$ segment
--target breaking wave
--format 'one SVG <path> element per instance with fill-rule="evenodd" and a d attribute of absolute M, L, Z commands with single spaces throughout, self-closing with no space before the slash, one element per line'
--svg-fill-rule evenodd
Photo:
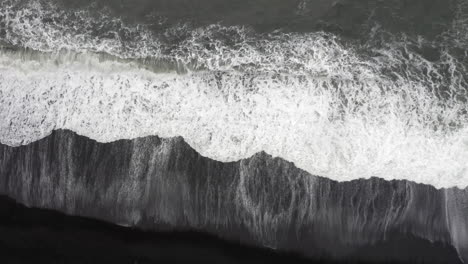
<path fill-rule="evenodd" d="M 69 129 L 102 142 L 152 135 L 166 137 L 181 136 L 202 155 L 221 161 L 230 161 L 248 157 L 261 151 L 287 159 L 310 173 L 342 181 L 375 176 L 387 179 L 404 179 L 432 185 L 438 188 L 456 186 L 464 189 L 468 184 L 468 112 L 466 72 L 467 56 L 462 52 L 466 37 L 461 30 L 462 17 L 435 42 L 419 36 L 390 34 L 376 24 L 369 33 L 367 41 L 354 40 L 325 31 L 302 33 L 276 31 L 259 33 L 248 27 L 216 24 L 199 27 L 182 24 L 171 26 L 162 31 L 155 31 L 144 25 L 133 25 L 104 12 L 98 16 L 92 15 L 90 10 L 66 10 L 42 1 L 5 1 L 0 6 L 0 42 L 3 46 L 0 55 L 0 118 L 7 121 L 0 123 L 0 142 L 14 146 L 29 143 L 50 134 L 53 129 Z"/>

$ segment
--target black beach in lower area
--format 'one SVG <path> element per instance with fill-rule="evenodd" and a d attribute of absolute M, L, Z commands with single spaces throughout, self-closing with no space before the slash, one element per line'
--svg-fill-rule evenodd
<path fill-rule="evenodd" d="M 228 242 L 208 234 L 189 231 L 159 232 L 147 232 L 87 218 L 70 216 L 51 210 L 28 208 L 5 196 L 0 196 L 0 263 L 133 263 L 271 263 L 370 263 L 356 261 L 364 255 L 372 259 L 372 255 L 379 256 L 382 251 L 388 255 L 390 251 L 395 253 L 395 261 L 377 262 L 372 263 L 460 263 L 453 248 L 411 237 L 401 237 L 389 240 L 385 243 L 363 248 L 356 253 L 355 261 L 348 257 L 346 261 L 331 260 L 325 257 L 321 259 L 310 259 L 291 253 L 245 246 L 234 242 Z M 414 259 L 414 262 L 403 262 L 398 259 Z M 417 252 L 426 252 L 425 257 L 418 256 Z"/>

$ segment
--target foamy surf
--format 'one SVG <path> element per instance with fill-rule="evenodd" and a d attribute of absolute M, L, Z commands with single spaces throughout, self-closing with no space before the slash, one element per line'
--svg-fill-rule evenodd
<path fill-rule="evenodd" d="M 434 47 L 440 54 L 436 60 L 428 60 L 416 50 L 422 46 L 434 46 L 422 38 L 393 35 L 387 43 L 349 41 L 327 32 L 297 33 L 276 32 L 257 34 L 249 28 L 214 25 L 196 28 L 180 25 L 156 34 L 143 26 L 128 25 L 119 19 L 105 16 L 100 18 L 91 17 L 86 11 L 64 12 L 53 5 L 35 1 L 17 6 L 8 1 L 3 4 L 1 21 L 5 26 L 2 41 L 19 48 L 0 52 L 0 118 L 7 121 L 0 124 L 0 142 L 15 146 L 41 139 L 55 129 L 69 129 L 102 142 L 151 135 L 166 137 L 181 136 L 202 155 L 221 161 L 231 161 L 246 158 L 261 151 L 289 160 L 310 173 L 341 181 L 377 176 L 388 180 L 403 179 L 432 185 L 438 188 L 453 187 L 465 188 L 468 184 L 468 129 L 465 70 L 465 62 L 444 45 Z"/>

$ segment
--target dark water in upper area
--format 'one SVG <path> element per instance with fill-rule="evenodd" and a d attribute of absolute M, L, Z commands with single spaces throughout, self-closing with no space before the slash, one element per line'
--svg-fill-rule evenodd
<path fill-rule="evenodd" d="M 58 0 L 68 8 L 85 8 L 91 5 L 101 8 L 108 8 L 118 15 L 143 23 L 156 24 L 155 19 L 160 18 L 168 24 L 174 24 L 188 22 L 196 26 L 201 26 L 220 22 L 225 25 L 242 25 L 251 26 L 261 31 L 268 31 L 280 29 L 303 32 L 328 29 L 348 35 L 355 36 L 363 29 L 379 24 L 388 31 L 433 37 L 447 30 L 451 25 L 464 2 L 457 0 L 416 0 L 412 1 L 402 0 L 391 0 L 387 1 L 365 0 L 361 1 L 353 0 L 293 0 L 289 1 L 281 0 L 242 0 L 238 1 L 226 0 L 199 0 L 195 1 L 183 0 L 162 1 L 158 0 L 96 0 L 92 1 L 84 0 L 74 1 Z"/>

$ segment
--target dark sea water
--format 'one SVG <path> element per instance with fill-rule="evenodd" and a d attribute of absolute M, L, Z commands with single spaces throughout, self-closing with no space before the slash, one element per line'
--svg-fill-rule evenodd
<path fill-rule="evenodd" d="M 315 259 L 325 256 L 338 261 L 414 261 L 415 257 L 425 263 L 454 263 L 452 259 L 468 260 L 468 54 L 468 2 L 464 0 L 156 0 L 2 0 L 0 4 L 0 193 L 26 205 L 153 231 L 190 230 L 206 233 L 259 248 L 267 248 Z M 3 229 L 12 238 L 18 230 Z"/>

